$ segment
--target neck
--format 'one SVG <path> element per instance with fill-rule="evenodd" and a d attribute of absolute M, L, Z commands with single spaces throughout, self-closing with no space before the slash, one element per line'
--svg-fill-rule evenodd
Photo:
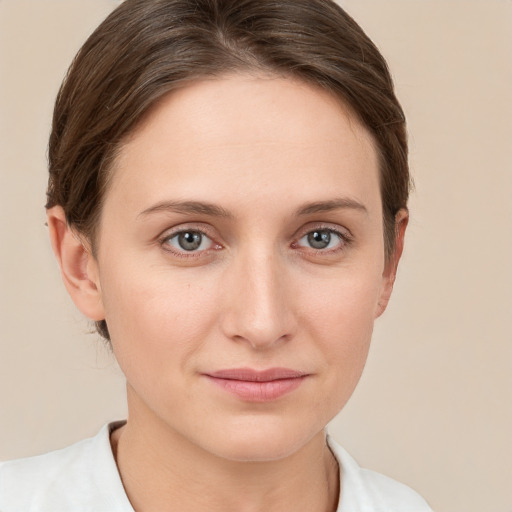
<path fill-rule="evenodd" d="M 339 491 L 338 464 L 326 444 L 325 435 L 321 432 L 294 453 L 279 460 L 250 462 L 228 460 L 205 451 L 158 421 L 139 421 L 136 416 L 130 416 L 126 425 L 112 434 L 111 441 L 116 462 L 127 494 L 136 512 L 166 511 L 172 502 L 172 509 L 184 512 L 261 512 L 282 512 L 292 510 L 299 512 L 334 512 L 337 506 Z"/>

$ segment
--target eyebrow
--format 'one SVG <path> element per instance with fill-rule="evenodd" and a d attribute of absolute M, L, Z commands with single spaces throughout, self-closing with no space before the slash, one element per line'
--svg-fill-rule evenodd
<path fill-rule="evenodd" d="M 200 214 L 214 217 L 233 218 L 233 214 L 227 210 L 219 206 L 212 203 L 197 201 L 163 201 L 144 210 L 137 215 L 137 218 L 146 216 L 153 213 L 164 212 L 171 212 L 185 214 Z M 368 212 L 366 208 L 362 203 L 350 198 L 335 198 L 335 199 L 308 203 L 296 210 L 296 216 L 304 216 L 318 213 L 327 212 L 339 209 L 352 209 L 361 211 L 367 214 Z"/>
<path fill-rule="evenodd" d="M 367 208 L 361 203 L 353 199 L 341 197 L 343 198 L 336 198 L 331 200 L 315 202 L 307 204 L 298 209 L 296 213 L 299 216 L 310 215 L 316 213 L 328 212 L 339 209 L 351 209 L 358 210 L 367 214 L 368 214 Z"/>
<path fill-rule="evenodd" d="M 195 201 L 163 201 L 146 209 L 137 215 L 137 218 L 148 215 L 152 213 L 163 212 L 170 212 L 186 214 L 199 214 L 217 217 L 231 218 L 233 215 L 222 207 L 211 203 Z"/>

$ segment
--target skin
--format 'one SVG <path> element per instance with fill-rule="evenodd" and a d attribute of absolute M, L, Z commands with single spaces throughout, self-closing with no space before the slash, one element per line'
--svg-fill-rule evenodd
<path fill-rule="evenodd" d="M 384 311 L 390 296 L 403 244 L 407 212 L 397 214 L 396 252 L 385 261 L 382 211 L 376 152 L 370 134 L 340 101 L 323 91 L 290 79 L 247 75 L 234 75 L 212 80 L 198 81 L 163 98 L 126 142 L 116 162 L 102 212 L 95 258 L 86 242 L 67 226 L 62 208 L 56 207 L 47 212 L 51 238 L 67 289 L 80 310 L 92 320 L 107 319 L 115 355 L 126 376 L 129 416 L 127 425 L 113 434 L 112 444 L 125 489 L 136 511 L 335 511 L 339 492 L 337 464 L 326 445 L 324 427 L 346 404 L 359 379 L 367 357 L 374 321 Z M 274 400 L 253 403 L 227 392 L 212 383 L 205 373 L 241 367 L 261 370 L 274 367 L 290 368 L 306 375 L 297 389 Z M 186 252 L 179 244 L 179 231 L 203 232 L 200 250 Z M 307 235 L 316 230 L 331 238 L 327 248 L 313 248 Z"/>

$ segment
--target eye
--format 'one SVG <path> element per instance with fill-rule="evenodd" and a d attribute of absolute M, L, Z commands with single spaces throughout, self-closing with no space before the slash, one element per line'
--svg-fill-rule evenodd
<path fill-rule="evenodd" d="M 173 234 L 164 239 L 163 243 L 167 243 L 175 250 L 179 252 L 199 252 L 211 248 L 213 244 L 212 240 L 206 235 L 200 231 L 194 230 L 185 230 Z"/>
<path fill-rule="evenodd" d="M 333 249 L 341 245 L 345 239 L 341 234 L 332 229 L 316 229 L 311 231 L 299 239 L 298 244 L 300 246 L 310 247 L 317 250 Z"/>

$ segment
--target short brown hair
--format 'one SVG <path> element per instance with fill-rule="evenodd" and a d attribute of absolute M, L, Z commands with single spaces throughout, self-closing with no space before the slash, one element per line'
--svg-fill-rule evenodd
<path fill-rule="evenodd" d="M 57 97 L 49 146 L 49 180 L 46 208 L 62 205 L 69 224 L 89 239 L 93 247 L 110 169 L 122 142 L 152 105 L 165 94 L 195 79 L 219 76 L 233 71 L 252 70 L 293 77 L 329 91 L 348 105 L 373 136 L 380 159 L 380 184 L 383 207 L 386 258 L 393 252 L 395 233 L 395 216 L 400 209 L 407 207 L 410 183 L 407 156 L 407 142 L 404 113 L 395 95 L 391 77 L 384 58 L 356 22 L 339 6 L 331 0 L 126 0 L 112 12 L 87 40 L 74 59 Z M 106 321 L 97 322 L 98 333 L 109 340 Z"/>

